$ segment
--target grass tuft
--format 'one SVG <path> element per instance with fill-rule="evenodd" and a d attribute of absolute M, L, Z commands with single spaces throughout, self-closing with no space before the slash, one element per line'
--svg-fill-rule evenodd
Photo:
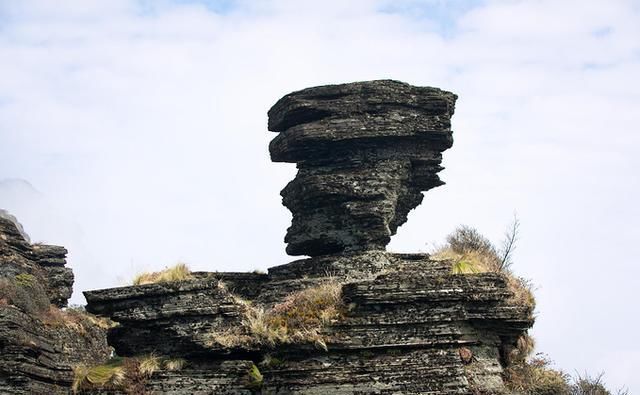
<path fill-rule="evenodd" d="M 248 373 L 248 387 L 252 389 L 260 389 L 263 385 L 263 380 L 264 382 L 263 376 L 260 371 L 258 367 L 254 364 L 253 364 L 250 369 Z"/>
<path fill-rule="evenodd" d="M 527 307 L 532 315 L 535 308 L 535 301 L 532 284 L 526 279 L 516 276 L 510 269 L 512 262 L 512 253 L 515 247 L 515 242 L 518 234 L 507 232 L 504 252 L 499 252 L 490 241 L 473 228 L 466 226 L 461 226 L 447 237 L 447 243 L 432 253 L 431 258 L 438 260 L 446 260 L 451 261 L 451 270 L 452 274 L 460 275 L 492 272 L 505 274 L 508 287 L 512 294 L 510 301 L 515 304 Z M 516 218 L 515 225 L 511 227 L 511 232 L 517 232 L 519 224 Z"/>
<path fill-rule="evenodd" d="M 189 280 L 194 278 L 190 270 L 186 264 L 182 263 L 179 263 L 173 266 L 159 272 L 141 273 L 134 277 L 133 281 L 133 285 L 139 285 L 178 281 Z"/>
<path fill-rule="evenodd" d="M 323 328 L 332 323 L 342 318 L 346 310 L 342 298 L 342 285 L 333 279 L 287 296 L 284 301 L 267 310 L 255 307 L 245 302 L 245 317 L 240 327 L 233 328 L 225 332 L 214 333 L 211 338 L 212 344 L 217 344 L 227 348 L 256 345 L 264 345 L 272 347 L 281 344 L 291 344 L 310 343 L 323 350 L 327 349 L 326 342 L 322 334 Z"/>
<path fill-rule="evenodd" d="M 185 364 L 184 359 L 173 359 L 165 358 L 153 354 L 145 356 L 126 358 L 114 358 L 105 364 L 88 367 L 90 366 L 78 365 L 73 368 L 74 374 L 74 378 L 71 390 L 75 393 L 82 390 L 93 391 L 97 390 L 102 391 L 122 391 L 126 393 L 145 393 L 144 390 L 146 383 L 153 374 L 163 368 L 167 370 L 180 370 Z"/>
<path fill-rule="evenodd" d="M 139 363 L 138 369 L 142 375 L 150 376 L 161 368 L 161 358 L 153 354 L 152 354 L 137 358 Z"/>
<path fill-rule="evenodd" d="M 179 358 L 175 358 L 171 359 L 168 359 L 164 361 L 164 368 L 168 371 L 179 371 L 183 369 L 186 363 L 185 359 Z"/>

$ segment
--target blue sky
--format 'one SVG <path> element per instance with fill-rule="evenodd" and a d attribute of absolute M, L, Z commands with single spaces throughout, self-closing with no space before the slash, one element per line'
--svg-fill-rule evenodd
<path fill-rule="evenodd" d="M 182 259 L 198 270 L 260 270 L 293 260 L 284 253 L 283 239 L 291 214 L 281 206 L 279 192 L 296 173 L 293 165 L 270 163 L 266 144 L 274 136 L 266 130 L 266 111 L 285 93 L 320 84 L 387 78 L 448 89 L 460 95 L 453 123 L 455 144 L 444 156 L 442 177 L 448 184 L 427 193 L 423 205 L 413 211 L 390 245 L 395 251 L 427 251 L 460 223 L 473 225 L 497 242 L 516 210 L 523 225 L 514 270 L 537 284 L 539 318 L 534 331 L 539 351 L 546 352 L 566 371 L 606 371 L 609 384 L 640 392 L 640 382 L 632 367 L 640 365 L 640 346 L 618 339 L 640 324 L 633 305 L 639 272 L 635 263 L 640 255 L 638 220 L 640 149 L 640 9 L 636 1 L 427 1 L 327 0 L 322 2 L 283 0 L 206 2 L 186 1 L 0 1 L 0 205 L 19 217 L 33 240 L 65 245 L 77 279 L 73 301 L 83 303 L 81 290 L 126 284 L 137 271 L 158 269 Z"/>

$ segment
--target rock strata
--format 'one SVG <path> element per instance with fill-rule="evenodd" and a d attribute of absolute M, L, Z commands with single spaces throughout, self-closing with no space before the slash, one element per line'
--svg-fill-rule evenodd
<path fill-rule="evenodd" d="M 298 163 L 297 177 L 282 190 L 283 204 L 293 212 L 292 224 L 285 238 L 288 254 L 314 256 L 337 253 L 378 249 L 383 250 L 399 226 L 406 222 L 408 212 L 420 204 L 423 197 L 421 192 L 443 184 L 437 174 L 441 169 L 442 152 L 452 146 L 451 119 L 457 95 L 436 88 L 416 87 L 396 81 L 384 80 L 311 88 L 289 94 L 277 102 L 269 112 L 269 130 L 279 133 L 270 144 L 271 157 L 275 161 Z"/>
<path fill-rule="evenodd" d="M 65 267 L 66 249 L 56 246 L 31 244 L 16 219 L 5 212 L 0 216 L 0 394 L 68 394 L 73 380 L 73 367 L 80 363 L 92 364 L 106 359 L 111 351 L 106 342 L 106 330 L 92 321 L 81 319 L 82 315 L 74 315 L 75 320 L 65 320 L 58 307 L 66 306 L 72 291 L 73 275 L 71 269 Z"/>
<path fill-rule="evenodd" d="M 339 273 L 334 276 L 342 281 L 342 296 L 350 308 L 344 319 L 322 329 L 328 351 L 324 351 L 311 344 L 297 344 L 228 346 L 212 343 L 212 335 L 226 332 L 241 324 L 245 302 L 269 308 L 283 300 L 287 294 L 327 280 L 320 274 L 303 279 L 297 273 L 305 267 L 341 268 L 345 258 L 340 256 L 323 257 L 320 266 L 317 258 L 293 263 L 290 271 L 285 271 L 286 265 L 272 269 L 268 274 L 246 274 L 243 278 L 246 299 L 224 284 L 222 277 L 233 275 L 212 273 L 209 278 L 164 285 L 158 284 L 85 292 L 89 310 L 97 314 L 104 314 L 119 322 L 120 326 L 111 330 L 109 339 L 119 355 L 144 355 L 152 351 L 161 355 L 186 358 L 187 366 L 179 373 L 158 373 L 149 381 L 148 388 L 162 388 L 173 393 L 284 394 L 441 394 L 502 393 L 504 389 L 501 377 L 504 352 L 513 347 L 519 337 L 532 323 L 531 309 L 512 302 L 507 277 L 498 273 L 463 275 L 451 274 L 451 262 L 431 260 L 426 254 L 397 254 L 377 252 L 366 257 L 381 263 L 384 268 L 352 280 Z M 213 377 L 202 375 L 207 365 L 219 360 L 234 361 L 234 372 Z M 263 377 L 259 389 L 253 388 L 244 381 L 253 363 L 258 366 Z M 205 391 L 207 382 L 221 392 Z M 461 353 L 470 355 L 463 360 Z"/>

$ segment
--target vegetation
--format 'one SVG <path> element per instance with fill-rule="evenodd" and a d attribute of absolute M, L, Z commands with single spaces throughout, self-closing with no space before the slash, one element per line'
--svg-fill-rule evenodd
<path fill-rule="evenodd" d="M 44 288 L 32 274 L 21 273 L 11 278 L 0 278 L 0 306 L 12 306 L 39 320 L 45 325 L 56 328 L 64 328 L 72 330 L 82 335 L 86 335 L 93 328 L 98 327 L 104 329 L 110 328 L 114 324 L 110 320 L 96 317 L 87 313 L 83 309 L 73 308 L 61 309 L 51 304 Z"/>
<path fill-rule="evenodd" d="M 508 286 L 512 294 L 511 302 L 529 308 L 532 315 L 535 307 L 535 299 L 532 292 L 532 286 L 529 281 L 514 274 L 511 270 L 513 262 L 512 257 L 518 238 L 520 224 L 517 218 L 515 218 L 507 231 L 501 248 L 497 249 L 489 240 L 472 227 L 466 226 L 461 226 L 448 236 L 446 243 L 431 254 L 434 259 L 452 261 L 452 274 L 470 274 L 492 272 L 501 273 L 506 276 Z"/>
<path fill-rule="evenodd" d="M 509 365 L 504 371 L 505 384 L 509 390 L 519 394 L 530 395 L 628 395 L 628 391 L 620 390 L 613 392 L 607 389 L 603 381 L 603 373 L 593 377 L 588 375 L 572 377 L 563 371 L 552 368 L 552 362 L 546 355 L 539 353 L 533 356 L 533 339 L 525 335 L 518 340 L 517 347 L 509 355 Z"/>
<path fill-rule="evenodd" d="M 155 372 L 162 369 L 171 370 L 179 370 L 183 368 L 185 364 L 184 359 L 172 359 L 160 357 L 152 354 L 146 356 L 131 358 L 126 358 L 116 357 L 104 364 L 90 367 L 83 365 L 74 366 L 74 378 L 72 389 L 74 393 L 83 390 L 87 390 L 122 391 L 128 394 L 139 394 L 144 393 L 144 388 L 147 381 Z"/>
<path fill-rule="evenodd" d="M 547 357 L 542 354 L 537 354 L 533 359 L 516 362 L 505 369 L 504 376 L 506 386 L 511 390 L 517 393 L 525 395 L 555 395 L 570 394 L 569 376 L 561 371 L 555 370 L 550 367 L 551 362 Z"/>
<path fill-rule="evenodd" d="M 259 389 L 262 387 L 264 379 L 258 367 L 254 364 L 253 364 L 250 369 L 248 373 L 248 387 L 252 389 Z"/>
<path fill-rule="evenodd" d="M 259 345 L 274 346 L 278 344 L 305 343 L 313 343 L 318 347 L 326 350 L 327 346 L 321 332 L 325 326 L 340 319 L 344 315 L 345 309 L 342 299 L 342 284 L 333 279 L 290 295 L 282 302 L 267 310 L 255 307 L 244 301 L 239 301 L 245 305 L 245 318 L 241 326 L 233 328 L 225 332 L 212 334 L 211 343 L 228 347 Z"/>
<path fill-rule="evenodd" d="M 187 280 L 194 278 L 190 270 L 186 264 L 182 263 L 179 263 L 175 265 L 159 272 L 143 273 L 137 275 L 133 280 L 133 285 L 140 285 Z"/>
<path fill-rule="evenodd" d="M 504 239 L 499 249 L 489 240 L 472 227 L 461 226 L 448 236 L 445 245 L 438 248 L 431 254 L 434 259 L 451 261 L 451 270 L 453 274 L 459 275 L 492 272 L 505 274 L 509 288 L 512 293 L 511 302 L 518 305 L 528 307 L 532 313 L 535 305 L 531 282 L 512 273 L 513 255 L 518 239 L 520 224 L 516 217 L 514 220 L 505 233 Z M 504 356 L 506 367 L 504 371 L 504 380 L 508 389 L 514 393 L 529 395 L 624 395 L 629 393 L 622 390 L 613 393 L 604 386 L 602 374 L 592 377 L 587 374 L 573 378 L 568 374 L 553 368 L 551 360 L 545 355 L 541 353 L 533 355 L 535 344 L 533 338 L 525 334 L 518 339 L 514 348 Z"/>

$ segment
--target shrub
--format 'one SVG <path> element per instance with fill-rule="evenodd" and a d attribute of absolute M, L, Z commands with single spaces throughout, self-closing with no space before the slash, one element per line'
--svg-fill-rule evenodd
<path fill-rule="evenodd" d="M 594 376 L 585 373 L 584 377 L 579 374 L 573 379 L 573 382 L 570 387 L 570 395 L 613 395 L 613 392 L 607 389 L 603 379 L 605 373 L 601 373 Z M 615 395 L 627 395 L 630 393 L 626 390 L 621 389 L 616 391 Z"/>
<path fill-rule="evenodd" d="M 146 273 L 142 273 L 136 276 L 133 280 L 133 285 L 139 285 L 186 280 L 194 279 L 187 265 L 183 263 L 179 263 L 174 266 L 158 272 Z"/>
<path fill-rule="evenodd" d="M 126 378 L 126 373 L 123 364 L 123 360 L 119 357 L 105 364 L 91 367 L 81 365 L 74 367 L 74 379 L 71 390 L 75 393 L 81 389 L 119 389 L 124 385 Z"/>
<path fill-rule="evenodd" d="M 225 332 L 212 334 L 211 342 L 226 347 L 248 346 L 258 344 L 272 346 L 279 344 L 304 343 L 313 343 L 318 347 L 326 350 L 326 343 L 321 333 L 322 329 L 327 325 L 338 320 L 343 316 L 345 309 L 342 299 L 342 285 L 333 279 L 290 295 L 285 300 L 266 311 L 260 308 L 256 308 L 245 302 L 240 302 L 245 305 L 245 317 L 240 327 L 233 328 Z"/>
<path fill-rule="evenodd" d="M 456 253 L 461 254 L 471 251 L 476 251 L 484 255 L 495 255 L 496 261 L 498 258 L 495 248 L 491 242 L 474 228 L 464 225 L 457 227 L 457 229 L 447 237 L 448 246 Z"/>
<path fill-rule="evenodd" d="M 492 243 L 475 229 L 468 226 L 460 226 L 447 237 L 447 243 L 432 253 L 432 258 L 439 260 L 450 260 L 452 264 L 451 269 L 453 274 L 470 274 L 490 272 L 503 273 L 506 277 L 508 287 L 512 294 L 510 301 L 515 304 L 529 308 L 532 315 L 535 308 L 535 300 L 532 290 L 532 285 L 528 280 L 514 275 L 510 269 L 512 263 L 512 254 L 518 237 L 519 223 L 516 217 L 506 233 L 502 248 L 499 252 Z"/>
<path fill-rule="evenodd" d="M 570 388 L 568 383 L 569 377 L 566 373 L 550 368 L 551 362 L 547 357 L 542 354 L 538 354 L 529 361 L 524 361 L 511 365 L 504 370 L 504 375 L 505 383 L 508 389 L 519 394 L 528 395 L 570 395 Z"/>

